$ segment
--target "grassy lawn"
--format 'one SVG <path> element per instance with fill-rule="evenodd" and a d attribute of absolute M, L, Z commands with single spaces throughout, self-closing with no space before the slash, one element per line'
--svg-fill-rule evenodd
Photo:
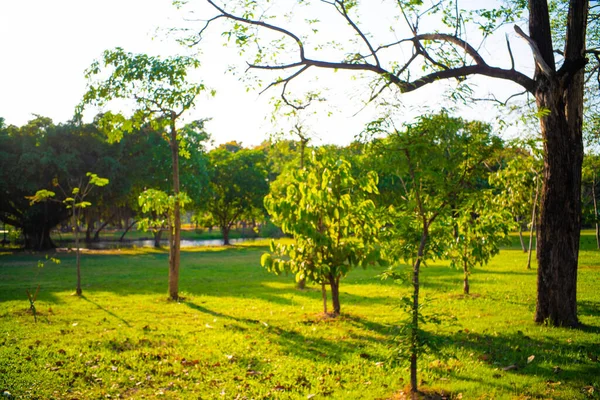
<path fill-rule="evenodd" d="M 177 303 L 167 301 L 167 255 L 165 251 L 141 250 L 84 253 L 82 260 L 83 298 L 72 296 L 75 285 L 74 254 L 58 253 L 62 263 L 36 267 L 43 254 L 0 254 L 0 391 L 8 390 L 15 398 L 98 399 L 102 398 L 219 399 L 390 399 L 408 385 L 408 367 L 389 358 L 396 341 L 396 326 L 403 318 L 398 299 L 409 292 L 410 288 L 378 279 L 376 269 L 354 271 L 340 284 L 342 316 L 336 319 L 323 318 L 319 288 L 297 291 L 290 277 L 270 275 L 259 267 L 259 257 L 267 247 L 241 246 L 233 248 L 206 248 L 183 251 L 180 287 L 185 300 Z M 425 312 L 442 314 L 444 323 L 425 327 L 439 341 L 439 352 L 422 356 L 419 367 L 422 387 L 458 399 L 573 399 L 600 398 L 600 253 L 593 249 L 594 237 L 584 234 L 579 274 L 579 317 L 584 326 L 580 329 L 555 329 L 532 323 L 535 301 L 536 271 L 524 269 L 527 255 L 514 247 L 503 251 L 486 267 L 474 271 L 471 281 L 472 296 L 463 297 L 461 273 L 440 262 L 423 269 L 423 295 L 428 299 Z M 38 323 L 28 309 L 26 290 L 41 285 L 37 306 Z"/>

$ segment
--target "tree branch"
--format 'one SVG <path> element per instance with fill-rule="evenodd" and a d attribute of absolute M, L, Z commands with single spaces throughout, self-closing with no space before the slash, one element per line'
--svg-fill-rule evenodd
<path fill-rule="evenodd" d="M 537 45 L 530 37 L 526 35 L 523 31 L 518 25 L 514 25 L 514 28 L 517 34 L 519 35 L 527 41 L 533 53 L 535 61 L 539 68 L 546 77 L 551 78 L 554 76 L 554 70 L 547 64 L 542 55 Z"/>

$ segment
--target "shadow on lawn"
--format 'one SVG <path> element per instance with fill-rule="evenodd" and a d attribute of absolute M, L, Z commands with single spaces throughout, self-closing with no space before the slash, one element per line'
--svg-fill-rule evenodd
<path fill-rule="evenodd" d="M 457 348 L 498 371 L 492 375 L 496 381 L 483 380 L 452 370 L 448 373 L 450 378 L 458 380 L 471 381 L 476 381 L 488 386 L 502 387 L 506 389 L 511 388 L 504 383 L 514 375 L 535 376 L 547 384 L 548 390 L 552 390 L 552 383 L 559 382 L 579 389 L 592 384 L 596 390 L 600 389 L 600 350 L 596 342 L 583 340 L 571 341 L 561 341 L 551 338 L 539 338 L 533 339 L 519 331 L 515 333 L 495 334 L 467 332 L 461 330 L 454 334 L 440 334 L 434 335 L 444 348 L 450 352 Z M 521 387 L 519 395 L 547 396 L 551 393 L 531 393 L 532 388 Z"/>
<path fill-rule="evenodd" d="M 350 334 L 345 337 L 328 339 L 316 337 L 307 337 L 297 330 L 284 328 L 257 320 L 237 317 L 218 312 L 186 300 L 185 304 L 192 309 L 212 316 L 225 319 L 234 322 L 224 326 L 229 330 L 259 332 L 259 336 L 279 345 L 283 351 L 294 357 L 301 357 L 317 362 L 321 361 L 330 363 L 332 359 L 336 362 L 340 362 L 356 353 L 356 349 L 362 346 L 361 341 L 366 340 L 381 342 L 381 338 L 376 338 L 363 335 L 356 335 Z M 391 335 L 392 331 L 390 327 L 356 317 L 343 315 L 337 318 L 326 318 L 306 319 L 302 324 L 316 326 L 341 323 L 349 321 L 354 324 L 363 326 L 385 335 Z M 366 353 L 363 357 L 369 357 Z"/>
<path fill-rule="evenodd" d="M 80 298 L 94 305 L 99 309 L 103 311 L 109 315 L 122 322 L 128 327 L 132 327 L 131 326 L 126 320 L 112 312 L 103 307 L 99 304 L 85 296 L 86 295 L 81 295 L 81 297 Z"/>

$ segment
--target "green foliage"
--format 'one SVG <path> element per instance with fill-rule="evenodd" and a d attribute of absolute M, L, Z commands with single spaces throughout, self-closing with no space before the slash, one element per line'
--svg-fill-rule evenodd
<path fill-rule="evenodd" d="M 279 177 L 288 185 L 285 196 L 268 195 L 265 199 L 265 205 L 274 223 L 282 228 L 283 232 L 291 235 L 295 240 L 292 244 L 272 243 L 271 253 L 265 253 L 261 259 L 261 264 L 269 271 L 275 273 L 290 272 L 295 275 L 297 281 L 306 279 L 312 282 L 325 283 L 337 282 L 356 266 L 365 268 L 369 265 L 382 262 L 380 251 L 379 233 L 384 224 L 383 219 L 378 218 L 377 208 L 372 200 L 367 197 L 371 194 L 377 194 L 377 175 L 372 171 L 359 178 L 352 177 L 350 164 L 344 160 L 322 151 L 313 153 L 309 168 L 295 171 Z"/>
<path fill-rule="evenodd" d="M 108 136 L 110 141 L 119 141 L 125 133 L 146 125 L 155 130 L 164 130 L 185 111 L 193 107 L 197 96 L 207 89 L 203 83 L 191 83 L 188 79 L 188 70 L 199 68 L 200 64 L 197 59 L 189 57 L 177 57 L 163 58 L 126 52 L 121 48 L 104 51 L 102 60 L 95 60 L 84 74 L 88 81 L 88 88 L 76 110 L 76 116 L 81 119 L 84 108 L 88 105 L 103 107 L 118 99 L 130 99 L 135 101 L 136 108 L 129 119 L 120 113 L 106 112 L 99 120 L 100 127 Z M 107 72 L 109 77 L 102 79 Z"/>
<path fill-rule="evenodd" d="M 500 246 L 510 243 L 509 232 L 513 229 L 512 216 L 497 200 L 500 196 L 496 195 L 490 190 L 483 190 L 474 194 L 462 204 L 461 208 L 455 211 L 449 224 L 454 224 L 454 240 L 450 241 L 444 258 L 450 260 L 450 265 L 465 272 L 467 277 L 476 265 L 485 266 L 490 260 L 495 255 L 500 251 Z"/>
<path fill-rule="evenodd" d="M 208 152 L 209 168 L 209 186 L 206 192 L 207 201 L 198 208 L 207 215 L 202 218 L 208 225 L 216 224 L 226 233 L 235 222 L 246 219 L 262 218 L 263 212 L 262 201 L 268 190 L 268 185 L 265 154 L 261 150 L 255 149 L 245 149 L 238 143 L 228 143 Z M 207 216 L 212 222 L 208 223 Z"/>
<path fill-rule="evenodd" d="M 161 190 L 151 189 L 147 189 L 139 195 L 138 202 L 142 212 L 151 216 L 141 218 L 138 222 L 138 228 L 142 230 L 152 230 L 159 229 L 164 226 L 174 227 L 174 213 L 176 202 L 179 206 L 180 210 L 184 210 L 185 206 L 192 201 L 185 192 L 181 192 L 176 195 L 169 195 Z"/>
<path fill-rule="evenodd" d="M 487 183 L 488 171 L 485 164 L 502 145 L 501 139 L 492 134 L 490 125 L 475 121 L 470 122 L 441 113 L 437 115 L 423 116 L 414 124 L 408 125 L 404 131 L 394 131 L 387 138 L 375 142 L 367 156 L 382 175 L 380 191 L 384 192 L 393 225 L 392 229 L 388 229 L 390 247 L 388 251 L 390 259 L 400 259 L 413 264 L 419 259 L 424 262 L 443 257 L 449 244 L 453 239 L 453 214 L 465 206 Z M 385 132 L 388 127 L 386 119 L 372 122 L 368 128 L 373 133 Z M 427 236 L 422 255 L 418 254 L 424 232 Z"/>

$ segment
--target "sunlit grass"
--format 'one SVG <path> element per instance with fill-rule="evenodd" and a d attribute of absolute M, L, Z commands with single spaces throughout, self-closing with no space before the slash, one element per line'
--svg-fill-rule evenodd
<path fill-rule="evenodd" d="M 0 255 L 0 388 L 20 398 L 121 398 L 284 399 L 291 398 L 388 399 L 408 384 L 407 366 L 393 362 L 388 357 L 395 342 L 395 327 L 403 317 L 398 300 L 411 289 L 379 278 L 377 269 L 355 270 L 341 282 L 342 315 L 339 319 L 323 318 L 320 287 L 310 286 L 306 291 L 296 291 L 292 276 L 273 276 L 258 266 L 267 242 L 242 246 L 186 249 L 182 252 L 181 293 L 184 298 L 180 303 L 167 301 L 167 250 L 137 249 L 86 252 L 82 259 L 83 299 L 72 295 L 75 285 L 74 253 L 58 253 L 62 263 L 36 267 L 41 254 Z M 591 245 L 583 244 L 578 284 L 579 315 L 583 329 L 556 329 L 534 324 L 536 270 L 525 270 L 527 255 L 520 250 L 504 250 L 486 267 L 475 270 L 471 279 L 472 296 L 462 296 L 462 274 L 443 263 L 431 265 L 423 270 L 423 298 L 427 300 L 426 313 L 440 313 L 444 323 L 425 327 L 439 342 L 441 352 L 424 355 L 419 364 L 422 387 L 457 398 L 509 399 L 534 398 L 573 399 L 597 397 L 600 386 L 600 255 Z M 39 284 L 41 288 L 37 306 L 39 319 L 36 325 L 30 312 L 25 289 L 33 289 Z"/>

